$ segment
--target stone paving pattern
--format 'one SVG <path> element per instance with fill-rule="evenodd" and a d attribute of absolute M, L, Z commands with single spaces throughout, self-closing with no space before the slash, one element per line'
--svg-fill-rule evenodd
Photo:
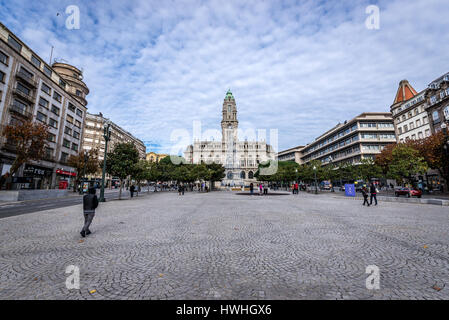
<path fill-rule="evenodd" d="M 83 219 L 80 205 L 0 219 L 0 299 L 449 299 L 449 209 L 439 206 L 398 203 L 381 203 L 376 207 L 365 208 L 357 201 L 323 195 L 300 194 L 274 197 L 241 196 L 225 191 L 208 193 L 187 193 L 182 197 L 175 193 L 156 193 L 130 200 L 108 202 L 100 205 L 91 228 L 93 233 L 82 242 L 79 233 Z M 68 265 L 76 265 L 80 267 L 81 288 L 69 290 L 65 287 L 66 276 L 65 270 Z M 379 266 L 381 274 L 380 290 L 368 290 L 365 286 L 367 265 Z"/>

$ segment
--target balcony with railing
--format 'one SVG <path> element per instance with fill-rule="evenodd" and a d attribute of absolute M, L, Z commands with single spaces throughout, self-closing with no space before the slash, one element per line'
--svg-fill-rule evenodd
<path fill-rule="evenodd" d="M 22 80 L 36 88 L 38 87 L 37 82 L 34 78 L 34 77 L 28 74 L 22 70 L 20 70 L 16 73 L 16 77 Z"/>
<path fill-rule="evenodd" d="M 27 101 L 32 103 L 33 105 L 35 102 L 35 95 L 32 93 L 28 94 L 16 87 L 16 88 L 13 89 L 13 94 L 21 98 L 26 100 Z"/>
<path fill-rule="evenodd" d="M 26 112 L 26 108 L 23 108 L 19 106 L 12 104 L 11 104 L 9 108 L 9 111 L 14 114 L 21 116 L 27 119 L 31 119 L 33 115 L 33 114 L 27 111 Z"/>

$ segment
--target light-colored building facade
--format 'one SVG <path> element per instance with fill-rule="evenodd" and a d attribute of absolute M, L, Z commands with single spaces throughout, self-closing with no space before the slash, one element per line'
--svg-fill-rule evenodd
<path fill-rule="evenodd" d="M 92 149 L 98 149 L 98 157 L 101 162 L 104 158 L 105 147 L 104 130 L 104 126 L 109 119 L 104 117 L 102 113 L 94 114 L 86 113 L 85 132 L 83 139 L 83 150 L 88 151 Z M 135 137 L 130 133 L 111 121 L 111 129 L 110 140 L 108 143 L 108 152 L 111 152 L 116 144 L 121 143 L 133 143 L 139 153 L 139 159 L 145 159 L 146 155 L 146 148 L 143 142 L 139 139 Z"/>
<path fill-rule="evenodd" d="M 259 163 L 267 161 L 271 159 L 275 160 L 275 153 L 272 147 L 263 140 L 259 141 L 239 141 L 238 133 L 237 107 L 232 92 L 228 91 L 223 102 L 221 128 L 222 129 L 221 140 L 213 141 L 205 141 L 195 140 L 193 145 L 188 146 L 184 153 L 187 163 L 218 163 L 224 166 L 226 175 L 221 185 L 239 186 L 248 184 L 255 181 L 254 175 L 258 168 Z"/>
<path fill-rule="evenodd" d="M 428 114 L 430 121 L 431 128 L 434 133 L 441 131 L 441 126 L 444 122 L 448 127 L 449 123 L 449 73 L 446 74 L 431 82 L 428 87 L 426 96 L 427 102 L 427 106 L 426 110 Z"/>
<path fill-rule="evenodd" d="M 390 108 L 393 118 L 397 138 L 397 142 L 402 143 L 410 139 L 414 140 L 418 139 L 422 139 L 431 135 L 431 128 L 427 111 L 426 89 L 418 93 L 409 83 L 407 80 L 403 80 L 399 83 L 399 87 L 393 104 Z"/>
<path fill-rule="evenodd" d="M 302 152 L 304 148 L 304 146 L 299 146 L 292 148 L 278 152 L 277 156 L 277 160 L 280 161 L 293 161 L 299 164 L 303 164 L 302 157 L 303 156 Z"/>
<path fill-rule="evenodd" d="M 396 138 L 391 113 L 363 113 L 350 120 L 336 126 L 319 137 L 313 142 L 305 146 L 302 151 L 302 159 L 303 163 L 308 163 L 314 160 L 320 160 L 322 165 L 333 164 L 339 166 L 345 163 L 359 164 L 362 159 L 373 158 L 388 144 L 396 142 Z"/>
<path fill-rule="evenodd" d="M 55 63 L 50 66 L 14 34 L 0 23 L 0 120 L 2 129 L 7 125 L 12 125 L 28 120 L 47 124 L 50 129 L 50 135 L 46 152 L 45 159 L 28 163 L 21 168 L 11 182 L 14 188 L 46 189 L 51 188 L 66 188 L 72 185 L 76 174 L 74 169 L 66 164 L 69 156 L 78 154 L 81 148 L 87 102 L 86 97 L 90 91 L 82 79 L 82 71 L 75 67 L 64 63 Z M 0 164 L 2 175 L 8 172 L 15 158 L 14 146 L 2 136 L 0 140 Z"/>
<path fill-rule="evenodd" d="M 154 162 L 158 163 L 161 160 L 169 156 L 170 155 L 164 154 L 159 154 L 154 152 L 150 152 L 146 154 L 146 160 L 150 162 Z"/>

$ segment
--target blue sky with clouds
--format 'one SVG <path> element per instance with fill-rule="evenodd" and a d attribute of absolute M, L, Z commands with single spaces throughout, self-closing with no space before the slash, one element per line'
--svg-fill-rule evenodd
<path fill-rule="evenodd" d="M 279 129 L 279 150 L 305 144 L 337 124 L 364 112 L 389 110 L 400 80 L 408 79 L 418 92 L 434 79 L 449 70 L 449 4 L 448 0 L 312 1 L 150 1 L 146 0 L 80 1 L 58 1 L 0 0 L 0 20 L 45 60 L 49 61 L 51 46 L 55 47 L 54 56 L 84 69 L 84 81 L 91 89 L 88 108 L 91 113 L 101 112 L 147 143 L 147 151 L 168 152 L 171 148 L 170 133 L 177 128 L 192 130 L 192 122 L 200 119 L 203 129 L 219 129 L 223 99 L 227 90 L 231 89 L 236 99 L 240 124 L 243 129 Z M 367 30 L 365 7 L 376 3 L 380 8 L 380 30 Z M 80 30 L 67 30 L 65 8 L 70 5 L 80 6 Z"/>

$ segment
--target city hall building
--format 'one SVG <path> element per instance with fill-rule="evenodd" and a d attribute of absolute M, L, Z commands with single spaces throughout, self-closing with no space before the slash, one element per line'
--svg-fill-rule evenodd
<path fill-rule="evenodd" d="M 222 182 L 222 185 L 238 186 L 247 185 L 252 182 L 256 181 L 254 175 L 258 169 L 259 163 L 264 162 L 270 159 L 274 160 L 275 154 L 271 145 L 262 140 L 260 141 L 238 141 L 238 131 L 237 108 L 235 100 L 231 91 L 228 91 L 223 102 L 221 127 L 222 131 L 221 141 L 205 141 L 195 140 L 193 144 L 188 146 L 184 153 L 187 163 L 197 164 L 202 163 L 215 163 L 222 164 L 226 169 L 225 173 L 226 175 Z"/>

